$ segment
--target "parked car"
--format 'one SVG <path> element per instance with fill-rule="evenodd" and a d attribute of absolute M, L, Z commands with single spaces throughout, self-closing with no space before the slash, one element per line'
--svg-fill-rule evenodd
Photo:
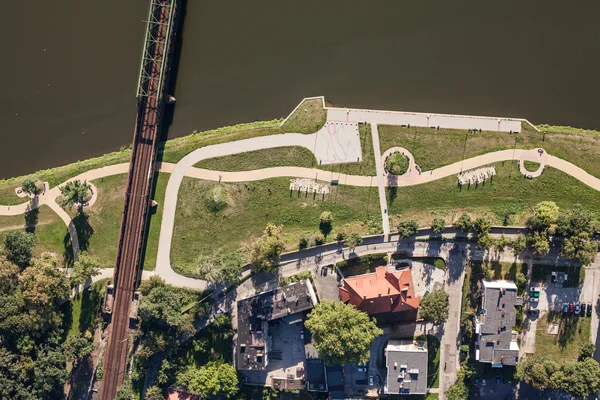
<path fill-rule="evenodd" d="M 300 339 L 303 340 L 304 340 L 304 333 L 302 329 L 300 332 Z"/>
<path fill-rule="evenodd" d="M 581 309 L 580 314 L 583 318 L 585 316 L 586 312 L 586 305 L 585 303 L 581 303 Z"/>
<path fill-rule="evenodd" d="M 564 302 L 563 305 L 563 312 L 566 313 L 569 311 L 569 304 L 566 302 Z"/>
<path fill-rule="evenodd" d="M 500 384 L 501 382 L 500 374 L 497 374 L 496 377 L 496 384 Z"/>
<path fill-rule="evenodd" d="M 486 380 L 487 379 L 482 379 L 482 383 L 481 384 L 482 386 L 486 386 L 487 385 Z"/>
<path fill-rule="evenodd" d="M 574 304 L 573 303 L 569 303 L 569 310 L 568 308 L 569 313 L 573 313 L 575 309 L 574 306 Z"/>
<path fill-rule="evenodd" d="M 374 379 L 372 375 L 370 376 L 369 377 L 369 386 L 373 386 L 374 384 Z"/>
<path fill-rule="evenodd" d="M 358 372 L 365 372 L 367 371 L 365 367 L 358 366 L 357 368 Z"/>
<path fill-rule="evenodd" d="M 580 311 L 580 305 L 578 302 L 575 306 L 574 313 L 577 315 L 579 315 Z"/>
<path fill-rule="evenodd" d="M 590 317 L 591 317 L 593 311 L 592 304 L 590 303 L 588 303 L 587 308 L 587 316 Z"/>
<path fill-rule="evenodd" d="M 539 302 L 540 293 L 540 289 L 536 287 L 531 287 L 530 290 L 530 297 L 529 295 L 530 300 L 532 303 L 536 303 Z"/>
<path fill-rule="evenodd" d="M 378 385 L 381 385 L 381 377 L 379 375 L 375 375 L 375 378 Z"/>

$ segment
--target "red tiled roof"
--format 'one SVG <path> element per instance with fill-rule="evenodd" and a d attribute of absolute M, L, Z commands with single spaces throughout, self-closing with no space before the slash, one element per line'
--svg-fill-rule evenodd
<path fill-rule="evenodd" d="M 416 310 L 419 306 L 420 302 L 420 298 L 414 295 L 410 269 L 396 270 L 392 267 L 387 266 L 377 267 L 376 272 L 347 278 L 343 282 L 343 286 L 339 288 L 341 300 L 346 303 L 351 303 L 358 309 L 372 315 L 383 313 L 395 313 Z"/>
<path fill-rule="evenodd" d="M 173 389 L 169 389 L 167 400 L 200 400 L 200 397 L 197 395 L 191 394 L 181 390 Z"/>

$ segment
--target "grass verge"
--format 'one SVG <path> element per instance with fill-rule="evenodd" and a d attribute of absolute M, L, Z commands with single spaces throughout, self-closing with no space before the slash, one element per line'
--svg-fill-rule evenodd
<path fill-rule="evenodd" d="M 284 132 L 297 133 L 303 133 L 308 134 L 317 132 L 326 122 L 327 111 L 323 107 L 323 98 L 314 98 L 312 99 L 304 99 L 292 113 L 281 127 Z"/>
<path fill-rule="evenodd" d="M 299 238 L 303 235 L 310 236 L 318 231 L 321 212 L 330 210 L 333 214 L 333 231 L 326 237 L 327 241 L 333 241 L 337 231 L 357 231 L 364 235 L 377 233 L 381 230 L 378 198 L 376 188 L 353 187 L 340 185 L 331 188 L 331 193 L 322 198 L 289 191 L 290 178 L 275 178 L 256 182 L 226 183 L 209 182 L 185 177 L 180 189 L 175 220 L 171 258 L 173 265 L 180 273 L 184 273 L 200 254 L 207 254 L 220 249 L 225 252 L 238 250 L 243 244 L 261 235 L 267 223 L 284 224 L 284 236 L 287 250 L 297 249 Z M 208 195 L 218 187 L 226 193 L 226 206 L 222 211 L 212 212 L 207 205 Z"/>
<path fill-rule="evenodd" d="M 166 188 L 170 175 L 166 173 L 159 173 L 157 178 L 155 180 L 155 188 L 153 198 L 158 204 L 157 207 L 152 210 L 150 214 L 144 256 L 144 261 L 143 268 L 150 271 L 154 270 L 156 266 L 157 253 L 160 234 Z"/>
<path fill-rule="evenodd" d="M 577 360 L 581 347 L 590 341 L 591 319 L 572 315 L 564 316 L 562 312 L 551 312 L 541 317 L 537 325 L 535 345 L 536 343 L 536 353 L 560 363 L 567 361 L 573 361 Z M 559 331 L 558 335 L 552 335 L 548 333 L 548 323 L 559 324 Z"/>
<path fill-rule="evenodd" d="M 464 212 L 475 216 L 486 215 L 490 217 L 494 224 L 502 224 L 507 214 L 509 225 L 522 225 L 527 217 L 533 213 L 533 207 L 540 201 L 554 201 L 562 209 L 571 209 L 576 204 L 580 204 L 585 209 L 600 217 L 600 193 L 566 174 L 553 168 L 547 169 L 542 176 L 529 180 L 520 175 L 515 162 L 496 163 L 497 175 L 489 182 L 476 188 L 472 185 L 470 189 L 465 186 L 461 189 L 457 187 L 456 177 L 452 176 L 429 183 L 413 186 L 387 189 L 387 197 L 392 226 L 396 226 L 399 220 L 409 217 L 418 221 L 421 226 L 429 226 L 435 217 L 443 217 L 448 224 Z"/>
<path fill-rule="evenodd" d="M 574 288 L 583 284 L 585 277 L 585 268 L 578 266 L 552 265 L 539 264 L 532 264 L 532 281 L 543 282 L 550 278 L 552 272 L 562 272 L 567 273 L 568 279 L 563 283 L 563 287 L 570 287 Z"/>
<path fill-rule="evenodd" d="M 285 166 L 292 166 L 318 169 L 340 173 L 356 175 L 376 176 L 376 171 L 370 126 L 360 124 L 359 129 L 363 158 L 361 162 L 342 163 L 338 164 L 319 165 L 311 150 L 301 147 L 293 146 L 259 150 L 203 160 L 194 165 L 199 168 L 221 171 L 248 171 L 265 168 Z"/>
<path fill-rule="evenodd" d="M 388 264 L 387 259 L 387 253 L 378 253 L 354 258 L 337 263 L 337 266 L 345 277 L 365 274 L 375 272 L 376 268 L 380 266 L 384 266 Z"/>
<path fill-rule="evenodd" d="M 105 293 L 105 287 L 108 279 L 103 279 L 92 284 L 89 289 L 79 293 L 63 306 L 64 321 L 64 326 L 68 336 L 75 335 L 79 333 L 93 335 L 98 315 Z"/>
<path fill-rule="evenodd" d="M 71 253 L 70 240 L 68 240 L 68 234 L 67 229 L 64 223 L 52 209 L 45 205 L 37 209 L 37 215 L 35 210 L 25 215 L 11 216 L 0 216 L 0 243 L 4 242 L 4 236 L 9 232 L 13 230 L 23 230 L 27 226 L 29 231 L 34 231 L 37 237 L 38 242 L 34 250 L 34 255 L 39 256 L 43 253 L 47 252 L 56 254 L 59 259 L 62 259 L 65 253 Z"/>
<path fill-rule="evenodd" d="M 501 132 L 493 132 L 471 133 L 462 130 L 448 129 L 435 130 L 431 128 L 415 127 L 408 128 L 399 126 L 380 126 L 379 130 L 382 152 L 394 146 L 400 146 L 409 150 L 413 155 L 417 164 L 425 171 L 460 161 L 463 157 L 468 158 L 494 151 L 512 149 L 515 145 L 516 139 L 516 147 L 526 149 L 542 147 L 551 155 L 562 158 L 584 169 L 596 177 L 600 177 L 600 163 L 596 162 L 600 157 L 600 132 L 544 126 L 543 132 L 538 132 L 525 123 L 522 132 L 518 135 Z"/>

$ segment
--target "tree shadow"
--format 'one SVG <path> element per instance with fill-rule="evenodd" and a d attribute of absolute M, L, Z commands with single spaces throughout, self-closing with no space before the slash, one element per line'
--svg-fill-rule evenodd
<path fill-rule="evenodd" d="M 331 232 L 332 228 L 332 224 L 329 222 L 320 222 L 319 226 L 319 230 L 326 236 Z"/>
<path fill-rule="evenodd" d="M 72 400 L 86 398 L 89 390 L 89 387 L 94 370 L 93 363 L 93 359 L 90 357 L 86 357 L 80 362 L 71 375 L 69 379 L 70 390 L 67 399 Z"/>
<path fill-rule="evenodd" d="M 63 335 L 65 339 L 73 324 L 73 307 L 71 301 L 66 301 L 60 308 L 63 314 L 62 325 Z"/>
<path fill-rule="evenodd" d="M 94 233 L 94 229 L 89 222 L 89 217 L 84 211 L 80 209 L 72 220 L 77 232 L 77 236 L 79 241 L 79 247 L 81 251 L 87 251 L 89 244 L 89 240 Z"/>
<path fill-rule="evenodd" d="M 63 254 L 64 264 L 66 267 L 70 267 L 73 265 L 74 261 L 74 255 L 72 245 L 71 237 L 68 228 L 63 238 L 63 245 L 64 249 Z"/>
<path fill-rule="evenodd" d="M 396 198 L 397 198 L 398 190 L 397 184 L 398 178 L 396 175 L 388 174 L 387 176 L 387 180 L 389 196 L 389 204 L 393 204 Z"/>
<path fill-rule="evenodd" d="M 25 213 L 25 228 L 26 232 L 31 233 L 35 233 L 39 217 L 39 210 L 37 207 L 29 210 Z"/>

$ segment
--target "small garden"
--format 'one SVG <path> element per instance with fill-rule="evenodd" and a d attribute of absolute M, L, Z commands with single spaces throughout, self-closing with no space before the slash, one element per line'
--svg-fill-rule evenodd
<path fill-rule="evenodd" d="M 407 172 L 409 165 L 409 160 L 407 156 L 399 152 L 391 154 L 387 157 L 386 162 L 386 168 L 388 172 L 394 175 L 401 175 Z"/>

